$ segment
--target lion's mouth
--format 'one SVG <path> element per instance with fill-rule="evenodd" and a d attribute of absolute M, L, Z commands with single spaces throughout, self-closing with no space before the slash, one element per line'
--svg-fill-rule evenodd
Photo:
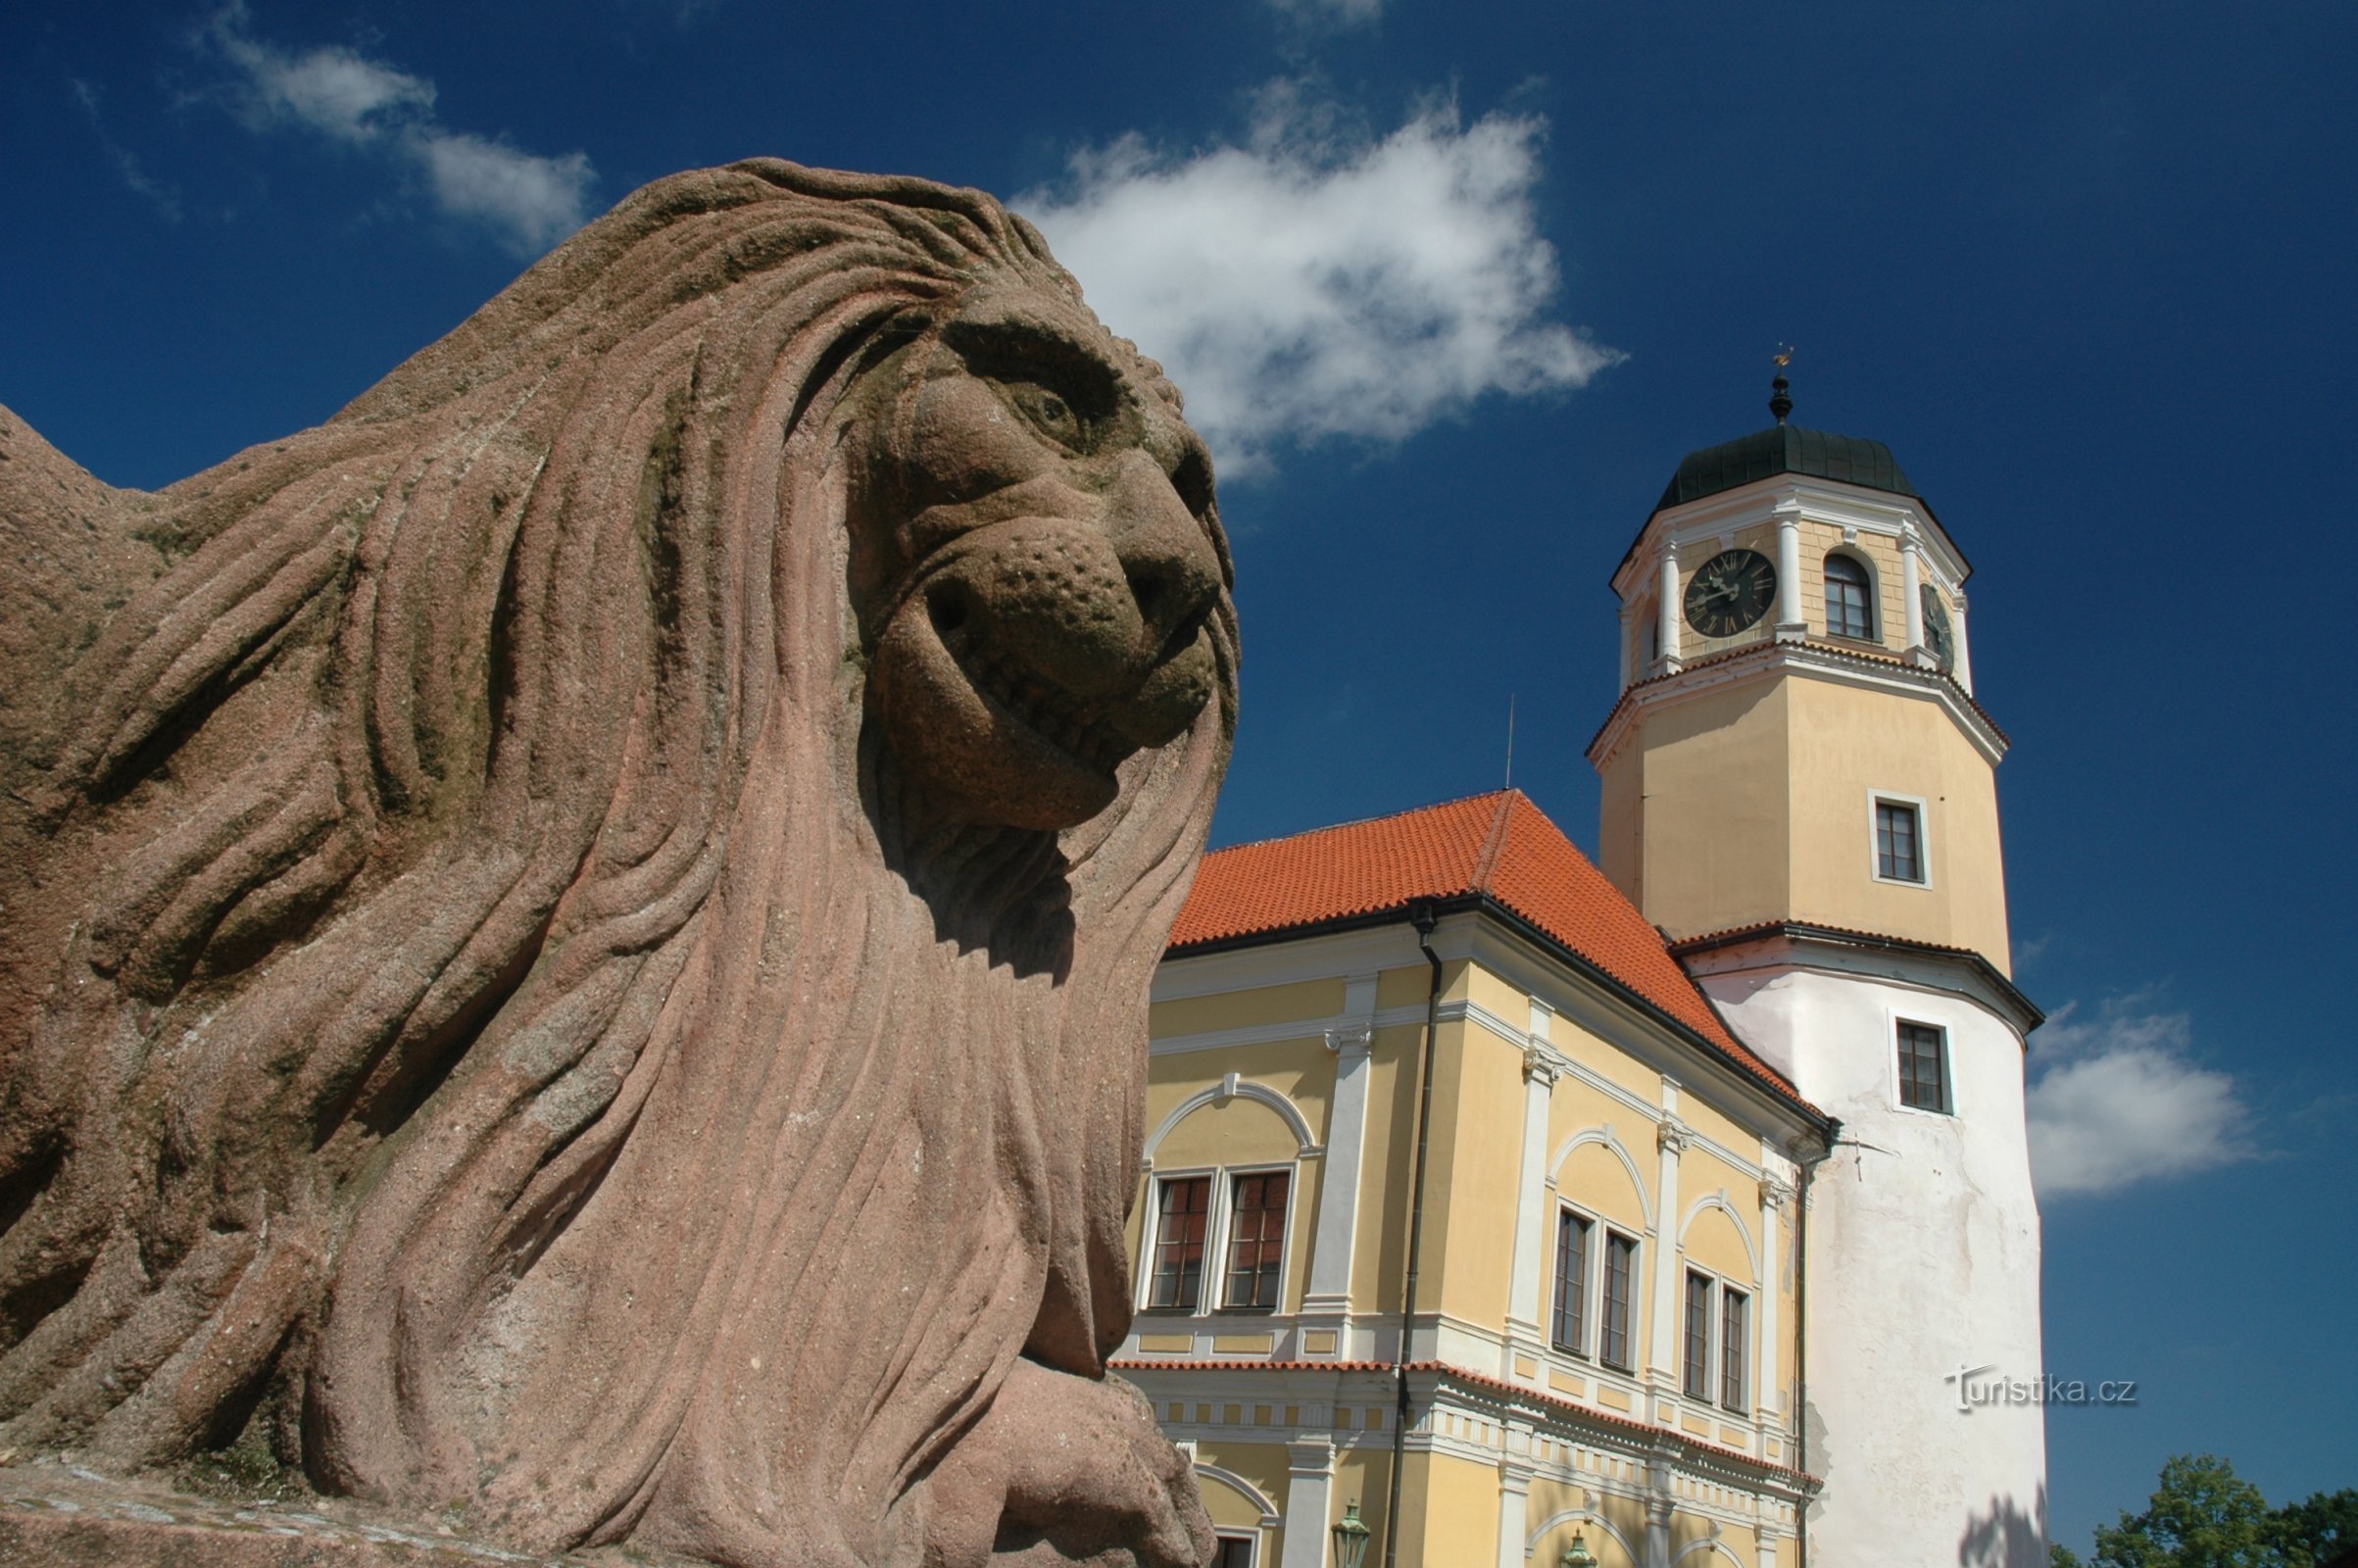
<path fill-rule="evenodd" d="M 967 681 L 999 716 L 1024 728 L 1092 770 L 1109 778 L 1120 763 L 1141 748 L 1139 743 L 1108 722 L 1102 708 L 1078 698 L 1014 660 L 995 652 L 972 636 L 954 600 L 935 600 L 929 607 L 936 636 Z"/>

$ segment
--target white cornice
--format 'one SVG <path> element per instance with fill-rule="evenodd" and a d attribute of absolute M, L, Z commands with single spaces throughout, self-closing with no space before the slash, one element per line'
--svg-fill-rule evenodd
<path fill-rule="evenodd" d="M 1592 764 L 1601 770 L 1637 727 L 1641 711 L 1671 707 L 1695 697 L 1790 674 L 1937 703 L 1992 767 L 2002 760 L 2010 743 L 1948 675 L 1814 644 L 1765 642 L 1687 668 L 1674 675 L 1639 683 L 1625 690 L 1587 751 Z"/>

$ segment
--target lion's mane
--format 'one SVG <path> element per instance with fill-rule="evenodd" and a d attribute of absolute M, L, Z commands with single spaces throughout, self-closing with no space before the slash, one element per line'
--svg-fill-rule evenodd
<path fill-rule="evenodd" d="M 1136 1178 L 1145 989 L 1200 849 L 1234 724 L 1234 612 L 1213 615 L 1222 689 L 1188 734 L 1124 763 L 1116 806 L 1062 837 L 980 829 L 909 842 L 893 759 L 866 716 L 833 416 L 863 368 L 987 280 L 1078 299 L 1035 233 L 980 193 L 757 161 L 644 187 L 327 423 L 144 498 L 114 492 L 115 526 L 153 545 L 155 563 L 80 652 L 57 651 L 56 702 L 12 710 L 0 1061 L 0 1447 L 66 1447 L 123 1468 L 264 1437 L 324 1487 L 415 1505 L 461 1502 L 540 1548 L 633 1538 L 722 1561 L 913 1562 L 924 1474 L 986 1406 L 1018 1354 L 1092 1376 L 1128 1325 L 1121 1219 Z"/>

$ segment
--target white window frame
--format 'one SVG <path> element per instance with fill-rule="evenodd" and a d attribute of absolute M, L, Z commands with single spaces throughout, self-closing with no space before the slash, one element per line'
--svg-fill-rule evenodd
<path fill-rule="evenodd" d="M 1300 1216 L 1301 1172 L 1299 1160 L 1154 1169 L 1150 1174 L 1150 1200 L 1141 1223 L 1141 1241 L 1136 1268 L 1134 1311 L 1141 1316 L 1163 1320 L 1227 1316 L 1261 1318 L 1284 1313 L 1292 1280 L 1297 1223 Z M 1236 1181 L 1241 1177 L 1282 1173 L 1289 1178 L 1286 1215 L 1279 1259 L 1279 1301 L 1272 1307 L 1230 1307 L 1224 1302 Z M 1204 1287 L 1198 1303 L 1193 1309 L 1151 1306 L 1154 1252 L 1161 1214 L 1160 1188 L 1164 1182 L 1209 1178 L 1211 1185 L 1206 1216 Z"/>
<path fill-rule="evenodd" d="M 1959 1117 L 1953 1062 L 1953 1031 L 1949 1025 L 1921 1017 L 1906 1016 L 1894 1011 L 1887 1011 L 1888 1037 L 1891 1048 L 1887 1054 L 1890 1102 L 1893 1109 L 1911 1115 L 1934 1117 L 1953 1121 Z M 1934 1109 L 1907 1103 L 1903 1098 L 1899 1068 L 1900 1029 L 1903 1025 L 1935 1030 L 1940 1037 L 1941 1097 L 1945 1108 Z"/>
<path fill-rule="evenodd" d="M 1599 1368 L 1628 1377 L 1641 1376 L 1640 1366 L 1645 1357 L 1645 1334 L 1646 1326 L 1645 1311 L 1646 1257 L 1648 1240 L 1642 1230 L 1632 1231 L 1599 1216 L 1592 1315 L 1595 1364 Z M 1611 1237 L 1617 1235 L 1631 1244 L 1629 1319 L 1626 1328 L 1629 1354 L 1626 1365 L 1607 1360 L 1603 1349 L 1606 1261 Z"/>
<path fill-rule="evenodd" d="M 1717 1311 L 1721 1282 L 1716 1274 L 1682 1257 L 1681 1298 L 1678 1303 L 1678 1387 L 1681 1397 L 1691 1403 L 1712 1404 L 1711 1393 L 1719 1367 Z M 1703 1328 L 1701 1339 L 1700 1396 L 1688 1387 L 1689 1315 L 1697 1283 L 1701 1285 Z"/>
<path fill-rule="evenodd" d="M 1608 1220 L 1579 1205 L 1559 1199 L 1554 1211 L 1554 1225 L 1547 1237 L 1548 1266 L 1546 1333 L 1550 1349 L 1588 1361 L 1602 1362 L 1593 1347 L 1600 1345 L 1603 1266 L 1603 1237 L 1613 1228 Z M 1557 1242 L 1566 1213 L 1589 1224 L 1589 1255 L 1581 1292 L 1581 1345 L 1565 1347 L 1554 1340 L 1558 1256 Z"/>
<path fill-rule="evenodd" d="M 1247 1544 L 1249 1548 L 1247 1558 L 1248 1568 L 1258 1568 L 1261 1559 L 1262 1536 L 1261 1531 L 1222 1530 L 1215 1529 L 1215 1538 L 1221 1543 L 1238 1542 Z"/>
<path fill-rule="evenodd" d="M 1715 1409 L 1739 1416 L 1749 1416 L 1758 1406 L 1758 1289 L 1692 1261 L 1682 1251 L 1678 1310 L 1678 1388 L 1682 1400 L 1695 1407 Z M 1746 1403 L 1732 1407 L 1724 1401 L 1726 1297 L 1732 1291 L 1745 1299 L 1743 1382 Z M 1686 1391 L 1687 1291 L 1694 1276 L 1706 1282 L 1703 1384 L 1706 1393 L 1698 1397 Z"/>
<path fill-rule="evenodd" d="M 1931 851 L 1932 823 L 1928 801 L 1924 798 L 1891 790 L 1871 788 L 1867 791 L 1866 835 L 1869 873 L 1872 880 L 1883 885 L 1927 890 L 1934 888 L 1934 870 Z M 1882 871 L 1877 807 L 1886 805 L 1912 808 L 1916 817 L 1918 863 L 1923 876 L 1914 880 L 1884 875 Z"/>

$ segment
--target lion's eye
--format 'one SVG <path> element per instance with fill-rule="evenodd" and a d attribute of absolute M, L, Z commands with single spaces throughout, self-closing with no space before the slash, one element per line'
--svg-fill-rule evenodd
<path fill-rule="evenodd" d="M 1035 383 L 1014 383 L 1007 388 L 1010 401 L 1042 433 L 1064 446 L 1077 448 L 1081 445 L 1084 433 L 1082 422 L 1072 408 L 1062 397 Z"/>

